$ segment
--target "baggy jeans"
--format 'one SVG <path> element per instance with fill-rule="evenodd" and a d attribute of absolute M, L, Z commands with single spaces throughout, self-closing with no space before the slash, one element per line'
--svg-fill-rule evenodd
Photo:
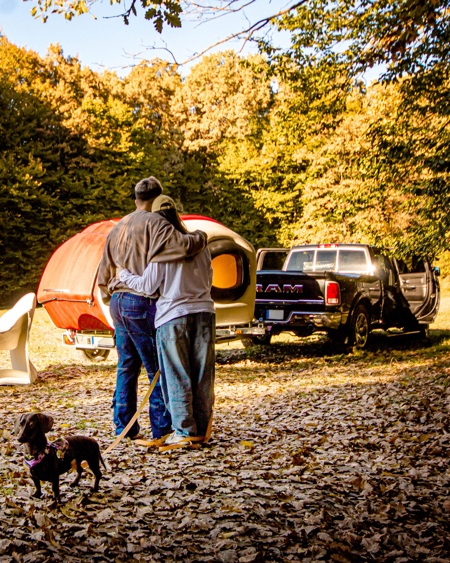
<path fill-rule="evenodd" d="M 211 416 L 214 400 L 215 356 L 215 314 L 203 312 L 190 314 L 169 321 L 157 329 L 157 346 L 161 377 L 162 392 L 172 418 L 172 428 L 178 435 L 193 436 L 204 436 Z"/>
<path fill-rule="evenodd" d="M 110 312 L 114 322 L 118 362 L 115 393 L 113 399 L 113 417 L 117 436 L 122 432 L 137 410 L 137 394 L 138 380 L 142 366 L 144 364 L 150 383 L 158 369 L 155 334 L 154 320 L 156 308 L 156 300 L 126 292 L 117 292 L 112 295 L 110 306 Z M 158 438 L 169 433 L 171 429 L 171 419 L 163 399 L 160 380 L 150 396 L 149 415 L 153 438 Z M 127 436 L 132 437 L 139 433 L 140 428 L 137 420 L 128 431 Z"/>

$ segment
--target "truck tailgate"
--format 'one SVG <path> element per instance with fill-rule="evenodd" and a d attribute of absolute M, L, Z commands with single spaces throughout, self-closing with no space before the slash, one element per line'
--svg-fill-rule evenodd
<path fill-rule="evenodd" d="M 256 307 L 257 314 L 263 309 L 267 310 L 267 315 L 263 315 L 265 319 L 281 320 L 280 313 L 273 312 L 285 308 L 291 310 L 294 308 L 312 312 L 323 311 L 325 307 L 324 294 L 325 281 L 327 276 L 325 272 L 314 273 L 306 275 L 299 272 L 269 271 L 258 271 L 257 276 Z"/>

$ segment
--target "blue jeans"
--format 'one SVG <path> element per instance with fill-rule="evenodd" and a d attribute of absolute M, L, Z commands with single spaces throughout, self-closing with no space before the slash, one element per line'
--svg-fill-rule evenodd
<path fill-rule="evenodd" d="M 137 410 L 137 389 L 141 366 L 145 366 L 150 383 L 158 369 L 155 336 L 154 318 L 156 307 L 156 301 L 142 296 L 126 292 L 117 292 L 112 295 L 110 306 L 110 312 L 114 322 L 118 364 L 116 380 L 116 387 L 113 399 L 113 417 L 117 436 L 122 432 Z M 150 397 L 149 415 L 153 438 L 158 438 L 170 432 L 171 428 L 171 419 L 163 399 L 160 381 L 158 381 Z M 126 435 L 132 437 L 139 433 L 140 428 L 137 420 Z"/>
<path fill-rule="evenodd" d="M 172 417 L 172 427 L 178 435 L 204 436 L 211 416 L 214 400 L 215 354 L 215 315 L 210 313 L 193 313 L 172 320 L 159 327 L 157 331 L 157 347 L 162 379 L 161 383 L 164 399 Z"/>

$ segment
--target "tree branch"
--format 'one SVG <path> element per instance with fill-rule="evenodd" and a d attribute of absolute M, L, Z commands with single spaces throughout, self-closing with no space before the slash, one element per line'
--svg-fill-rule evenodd
<path fill-rule="evenodd" d="M 160 49 L 168 51 L 173 58 L 175 65 L 182 66 L 200 58 L 213 49 L 219 46 L 227 43 L 235 39 L 243 38 L 243 43 L 238 52 L 241 52 L 246 44 L 253 36 L 257 32 L 278 18 L 294 10 L 308 1 L 306 0 L 300 0 L 287 8 L 269 16 L 263 18 L 241 31 L 231 34 L 224 38 L 210 45 L 205 49 L 180 63 L 176 59 L 171 51 L 164 47 L 148 47 L 153 50 Z M 256 0 L 252 0 L 233 12 L 237 12 L 246 6 L 251 4 Z M 232 12 L 228 11 L 221 14 L 215 17 L 221 17 Z M 227 4 L 229 6 L 238 0 L 232 0 Z M 206 21 L 200 23 L 208 23 Z M 214 18 L 210 18 L 209 21 Z"/>

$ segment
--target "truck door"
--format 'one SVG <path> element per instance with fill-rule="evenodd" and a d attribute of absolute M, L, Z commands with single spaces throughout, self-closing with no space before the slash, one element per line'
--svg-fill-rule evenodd
<path fill-rule="evenodd" d="M 415 327 L 416 321 L 409 304 L 402 291 L 400 281 L 397 274 L 395 261 L 387 255 L 377 249 L 375 253 L 376 255 L 376 268 L 382 287 L 381 318 L 382 324 L 386 327 Z"/>
<path fill-rule="evenodd" d="M 428 261 L 414 257 L 404 260 L 395 260 L 399 275 L 401 291 L 408 302 L 412 312 L 418 320 L 425 320 L 431 323 L 430 316 L 434 318 L 437 312 L 439 301 L 438 283 L 436 279 L 433 271 Z"/>

